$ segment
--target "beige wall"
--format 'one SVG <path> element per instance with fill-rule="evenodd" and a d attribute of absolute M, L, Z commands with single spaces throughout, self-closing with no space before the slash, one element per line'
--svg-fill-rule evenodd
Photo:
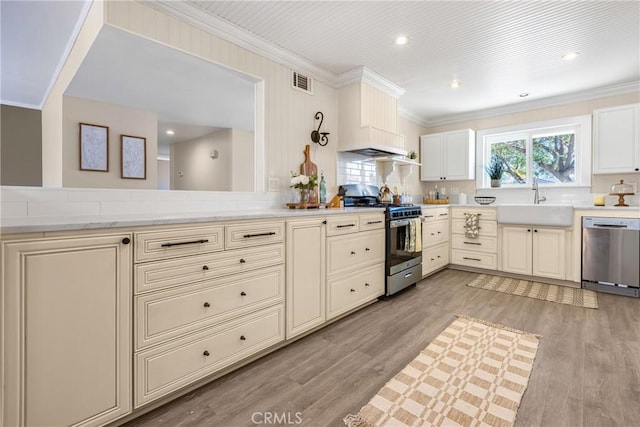
<path fill-rule="evenodd" d="M 456 123 L 438 126 L 432 126 L 425 129 L 425 133 L 434 133 L 466 128 L 470 128 L 476 131 L 520 124 L 588 114 L 592 114 L 594 109 L 597 109 L 640 102 L 640 92 L 601 98 L 551 107 L 531 110 L 517 113 L 487 118 L 464 121 Z M 615 181 L 623 179 L 628 182 L 639 182 L 639 174 L 617 174 L 615 175 L 592 175 L 592 192 L 607 192 Z M 449 191 L 453 188 L 457 188 L 460 193 L 475 194 L 475 180 L 467 181 L 447 181 L 446 186 Z M 442 186 L 442 182 L 422 182 L 422 188 L 424 192 L 431 190 L 435 185 Z"/>
<path fill-rule="evenodd" d="M 170 160 L 164 160 L 158 159 L 157 162 L 158 180 L 158 184 L 157 188 L 163 190 L 170 190 Z"/>
<path fill-rule="evenodd" d="M 0 105 L 0 185 L 42 186 L 42 148 L 41 144 L 42 134 L 42 111 L 5 105 Z"/>
<path fill-rule="evenodd" d="M 232 163 L 233 129 L 224 129 L 193 140 L 172 144 L 170 157 L 171 169 L 171 190 L 193 190 L 230 191 L 232 179 L 231 175 Z M 218 153 L 217 158 L 210 157 L 215 149 Z"/>
<path fill-rule="evenodd" d="M 255 161 L 254 144 L 254 133 L 252 132 L 233 129 L 233 135 L 231 177 L 231 191 L 253 191 L 254 187 L 255 176 L 254 159 Z"/>
<path fill-rule="evenodd" d="M 63 110 L 63 187 L 156 189 L 157 185 L 157 115 L 153 113 L 64 95 Z M 79 123 L 95 124 L 109 127 L 109 172 L 89 171 L 80 170 L 79 159 Z M 121 179 L 121 135 L 126 135 L 146 138 L 146 179 Z"/>

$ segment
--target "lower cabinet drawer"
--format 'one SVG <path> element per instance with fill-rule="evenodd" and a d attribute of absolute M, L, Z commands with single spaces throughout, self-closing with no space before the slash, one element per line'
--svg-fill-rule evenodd
<path fill-rule="evenodd" d="M 445 243 L 423 250 L 422 255 L 422 275 L 424 276 L 448 264 L 449 264 L 449 243 Z"/>
<path fill-rule="evenodd" d="M 278 305 L 164 345 L 152 348 L 135 354 L 134 358 L 135 380 L 135 407 L 139 407 L 191 383 L 284 340 L 284 308 L 282 303 Z"/>
<path fill-rule="evenodd" d="M 284 263 L 285 259 L 285 244 L 275 244 L 244 249 L 232 250 L 204 255 L 138 264 L 134 268 L 134 287 L 136 294 L 164 288 L 182 286 L 218 277 L 236 274 L 246 271 L 267 267 Z"/>
<path fill-rule="evenodd" d="M 422 244 L 423 248 L 443 243 L 449 240 L 449 221 L 434 221 L 432 222 L 423 222 L 422 227 Z"/>
<path fill-rule="evenodd" d="M 285 269 L 283 264 L 273 267 L 243 273 L 229 277 L 205 281 L 191 286 L 180 287 L 142 295 L 136 297 L 134 309 L 136 350 L 147 347 L 240 315 L 283 301 L 284 297 Z"/>
<path fill-rule="evenodd" d="M 469 266 L 488 269 L 497 269 L 497 255 L 493 254 L 478 252 L 468 251 L 453 249 L 451 252 L 451 263 L 454 264 Z"/>
<path fill-rule="evenodd" d="M 481 237 L 487 237 L 485 236 L 496 237 L 497 235 L 497 222 L 493 221 L 479 220 L 479 231 L 478 236 Z M 464 230 L 465 220 L 463 219 L 452 219 L 452 224 L 451 233 L 456 234 L 465 234 L 465 228 Z"/>
<path fill-rule="evenodd" d="M 496 253 L 497 251 L 497 237 L 480 237 L 472 239 L 462 235 L 456 234 L 452 236 L 451 245 L 452 249 L 457 249 L 483 252 Z"/>
<path fill-rule="evenodd" d="M 348 311 L 374 299 L 384 294 L 385 278 L 384 264 L 380 264 L 359 271 L 337 277 L 328 281 L 328 308 L 327 319 L 330 319 Z"/>
<path fill-rule="evenodd" d="M 374 263 L 384 262 L 385 256 L 385 229 L 371 231 L 356 233 L 348 235 L 331 237 L 327 239 L 327 271 L 328 275 L 350 271 L 356 267 L 370 265 Z"/>

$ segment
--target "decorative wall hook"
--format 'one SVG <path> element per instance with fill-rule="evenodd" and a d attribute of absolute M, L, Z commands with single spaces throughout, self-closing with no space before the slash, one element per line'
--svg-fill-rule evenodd
<path fill-rule="evenodd" d="M 314 143 L 318 143 L 321 146 L 326 146 L 328 143 L 328 138 L 329 132 L 320 132 L 321 127 L 324 119 L 322 111 L 315 114 L 315 120 L 320 120 L 317 130 L 313 130 L 311 133 L 311 139 Z"/>

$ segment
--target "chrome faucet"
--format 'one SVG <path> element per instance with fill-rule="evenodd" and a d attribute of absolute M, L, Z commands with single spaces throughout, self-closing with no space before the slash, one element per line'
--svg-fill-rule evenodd
<path fill-rule="evenodd" d="M 540 197 L 539 194 L 537 177 L 535 175 L 533 178 L 533 184 L 532 189 L 535 193 L 534 194 L 534 204 L 538 204 L 541 202 L 547 201 L 545 196 Z"/>

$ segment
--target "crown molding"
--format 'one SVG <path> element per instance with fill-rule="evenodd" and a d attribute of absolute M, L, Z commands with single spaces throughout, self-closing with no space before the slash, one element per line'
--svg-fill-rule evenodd
<path fill-rule="evenodd" d="M 187 22 L 218 37 L 266 58 L 287 66 L 296 71 L 301 71 L 322 83 L 335 88 L 337 84 L 337 75 L 320 68 L 315 64 L 269 42 L 264 39 L 241 28 L 227 21 L 212 15 L 188 3 L 174 0 L 143 0 L 144 4 L 154 9 L 171 15 Z"/>
<path fill-rule="evenodd" d="M 358 83 L 362 82 L 374 87 L 396 98 L 398 98 L 403 95 L 406 91 L 401 87 L 377 73 L 364 66 L 362 66 L 338 75 L 336 88 L 340 88 L 354 83 Z"/>
<path fill-rule="evenodd" d="M 482 119 L 527 111 L 563 105 L 571 103 L 586 101 L 606 97 L 640 92 L 640 81 L 634 81 L 605 86 L 547 98 L 492 108 L 463 113 L 444 116 L 432 119 L 423 119 L 417 122 L 427 127 L 453 124 L 466 121 Z"/>
<path fill-rule="evenodd" d="M 425 123 L 424 118 L 421 117 L 417 115 L 413 112 L 401 106 L 398 106 L 397 110 L 398 116 L 410 121 L 414 123 L 419 125 L 426 126 Z"/>

